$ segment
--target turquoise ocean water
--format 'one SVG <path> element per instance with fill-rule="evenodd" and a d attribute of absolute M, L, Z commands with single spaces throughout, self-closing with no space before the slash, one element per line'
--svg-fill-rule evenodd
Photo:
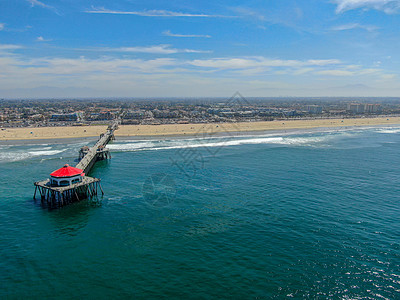
<path fill-rule="evenodd" d="M 49 210 L 33 200 L 33 182 L 47 177 L 49 173 L 67 163 L 74 164 L 80 147 L 96 140 L 68 141 L 64 144 L 46 143 L 0 144 L 0 298 L 108 298 L 112 297 L 125 298 L 265 299 L 280 298 L 400 299 L 400 126 L 284 133 L 265 133 L 209 138 L 172 138 L 161 140 L 132 140 L 120 138 L 111 145 L 112 160 L 97 163 L 91 175 L 102 178 L 104 197 L 78 203 L 56 210 Z"/>

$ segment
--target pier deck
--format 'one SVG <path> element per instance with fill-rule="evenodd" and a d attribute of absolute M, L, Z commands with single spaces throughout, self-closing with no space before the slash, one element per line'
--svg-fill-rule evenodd
<path fill-rule="evenodd" d="M 114 125 L 109 126 L 106 132 L 100 136 L 99 140 L 97 141 L 95 145 L 90 148 L 86 151 L 84 156 L 76 166 L 76 168 L 83 169 L 86 174 L 89 173 L 92 167 L 96 161 L 100 158 L 108 157 L 109 152 L 107 148 L 102 148 L 104 149 L 98 150 L 102 147 L 105 147 L 114 137 L 114 132 L 117 128 L 118 124 L 116 122 L 112 124 Z"/>

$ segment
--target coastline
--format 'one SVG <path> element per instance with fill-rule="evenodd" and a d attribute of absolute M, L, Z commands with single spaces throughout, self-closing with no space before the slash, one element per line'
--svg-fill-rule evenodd
<path fill-rule="evenodd" d="M 400 125 L 400 117 L 380 117 L 378 118 L 331 119 L 293 120 L 287 120 L 256 122 L 220 123 L 188 124 L 145 125 L 120 125 L 118 130 L 114 133 L 116 137 L 161 137 L 184 136 L 210 135 L 227 133 L 279 131 L 302 129 L 331 128 L 392 125 Z M 53 140 L 66 139 L 89 138 L 98 137 L 108 126 L 72 126 L 70 127 L 49 127 L 27 128 L 5 128 L 0 131 L 0 142 L 13 141 Z"/>

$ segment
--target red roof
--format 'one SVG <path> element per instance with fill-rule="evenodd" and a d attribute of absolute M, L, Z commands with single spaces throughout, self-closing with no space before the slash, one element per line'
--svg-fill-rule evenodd
<path fill-rule="evenodd" d="M 83 172 L 83 170 L 78 168 L 72 167 L 67 164 L 66 163 L 63 167 L 51 173 L 50 176 L 55 177 L 70 177 L 82 174 Z"/>

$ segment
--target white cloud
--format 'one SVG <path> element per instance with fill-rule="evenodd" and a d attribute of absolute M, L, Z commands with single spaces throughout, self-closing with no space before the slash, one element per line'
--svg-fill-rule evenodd
<path fill-rule="evenodd" d="M 304 13 L 300 6 L 295 3 L 291 3 L 294 5 L 283 5 L 281 8 L 280 5 L 274 5 L 268 9 L 261 7 L 249 7 L 243 6 L 229 7 L 237 16 L 247 20 L 249 22 L 253 23 L 257 28 L 265 30 L 269 30 L 269 24 L 277 25 L 287 27 L 297 31 L 313 32 L 313 30 L 304 25 Z"/>
<path fill-rule="evenodd" d="M 36 6 L 51 10 L 56 13 L 59 14 L 58 10 L 54 7 L 46 4 L 40 1 L 36 0 L 25 0 L 31 4 L 31 7 L 35 7 Z"/>
<path fill-rule="evenodd" d="M 53 40 L 50 39 L 46 39 L 41 36 L 40 36 L 38 37 L 37 37 L 36 41 L 41 42 L 48 42 Z"/>
<path fill-rule="evenodd" d="M 267 21 L 266 17 L 258 10 L 253 9 L 246 7 L 235 7 L 231 9 L 243 17 L 248 17 L 252 19 L 255 19 L 259 21 Z"/>
<path fill-rule="evenodd" d="M 191 61 L 191 64 L 198 67 L 214 68 L 219 69 L 242 69 L 264 67 L 279 67 L 298 68 L 308 66 L 320 66 L 340 64 L 340 60 L 333 59 L 323 60 L 309 60 L 305 61 L 293 60 L 289 60 L 269 59 L 262 57 L 249 57 L 247 58 L 218 58 L 202 60 L 195 60 Z"/>
<path fill-rule="evenodd" d="M 376 31 L 378 28 L 378 27 L 371 25 L 364 25 L 357 23 L 348 23 L 350 24 L 345 24 L 336 26 L 331 29 L 334 31 L 341 31 L 357 29 L 361 29 L 366 30 L 370 32 Z"/>
<path fill-rule="evenodd" d="M 37 0 L 27 0 L 31 5 L 32 7 L 37 6 L 38 6 L 45 8 L 49 8 L 49 6 Z"/>
<path fill-rule="evenodd" d="M 302 75 L 308 73 L 309 73 L 315 70 L 314 68 L 301 68 L 299 69 L 293 72 L 295 73 L 292 74 L 297 75 Z"/>
<path fill-rule="evenodd" d="M 183 49 L 171 48 L 171 45 L 155 45 L 153 46 L 139 46 L 131 47 L 109 48 L 98 48 L 78 49 L 80 50 L 89 51 L 112 52 L 123 52 L 138 53 L 159 54 L 165 54 L 188 53 L 210 53 L 213 51 L 201 50 L 187 49 Z"/>
<path fill-rule="evenodd" d="M 362 8 L 367 9 L 372 9 L 384 11 L 384 12 L 389 14 L 394 13 L 400 8 L 400 0 L 333 0 L 337 4 L 336 13 L 341 13 L 350 10 Z"/>
<path fill-rule="evenodd" d="M 19 49 L 23 48 L 22 46 L 10 44 L 0 44 L 0 51 L 3 50 L 3 51 L 6 50 L 6 51 Z"/>
<path fill-rule="evenodd" d="M 361 65 L 349 64 L 351 65 L 346 65 L 345 68 L 349 70 L 356 70 L 362 68 L 362 67 Z"/>
<path fill-rule="evenodd" d="M 343 63 L 340 60 L 336 59 L 331 59 L 319 60 L 311 59 L 313 60 L 308 60 L 303 63 L 306 65 L 322 66 L 331 65 L 335 65 Z"/>
<path fill-rule="evenodd" d="M 368 69 L 363 69 L 358 72 L 358 74 L 362 75 L 379 74 L 381 73 L 381 69 L 371 68 L 366 68 Z"/>
<path fill-rule="evenodd" d="M 11 28 L 4 23 L 0 23 L 0 31 L 13 32 L 24 32 L 32 28 L 33 27 L 28 25 L 22 28 L 12 28 L 11 26 Z"/>
<path fill-rule="evenodd" d="M 383 74 L 382 76 L 381 74 L 381 79 L 385 80 L 389 80 L 393 79 L 397 77 L 397 75 L 393 74 Z"/>
<path fill-rule="evenodd" d="M 114 49 L 115 51 L 128 52 L 150 53 L 153 54 L 166 54 L 185 53 L 209 53 L 210 51 L 195 50 L 189 49 L 180 49 L 170 48 L 170 45 L 156 45 L 158 46 L 142 47 L 123 47 Z"/>
<path fill-rule="evenodd" d="M 314 73 L 319 75 L 338 76 L 355 76 L 372 75 L 376 75 L 379 77 L 381 77 L 383 73 L 382 69 L 375 69 L 371 68 L 361 69 L 356 70 L 354 69 L 350 71 L 349 68 L 345 68 L 341 69 L 334 69 L 322 70 Z"/>
<path fill-rule="evenodd" d="M 321 75 L 338 76 L 351 76 L 355 74 L 356 73 L 346 70 L 323 70 L 321 71 L 315 72 L 315 74 Z"/>
<path fill-rule="evenodd" d="M 51 80 L 58 81 L 58 84 L 62 83 L 61 77 L 67 76 L 71 76 L 78 82 L 88 75 L 118 75 L 123 76 L 127 74 L 157 74 L 170 72 L 169 67 L 173 67 L 178 64 L 174 59 L 162 58 L 148 60 L 138 59 L 122 59 L 106 57 L 95 59 L 86 59 L 85 57 L 75 58 L 42 58 L 28 59 L 21 56 L 9 55 L 5 51 L 1 53 L 1 48 L 10 50 L 15 48 L 10 45 L 3 45 L 0 48 L 0 75 L 5 75 L 12 85 L 19 85 L 18 78 L 22 78 L 29 77 L 29 82 L 47 80 L 49 75 L 54 76 Z M 7 84 L 3 81 L 1 84 Z"/>
<path fill-rule="evenodd" d="M 158 10 L 136 11 L 121 11 L 111 10 L 101 7 L 92 7 L 92 9 L 84 11 L 85 13 L 100 14 L 109 14 L 130 15 L 134 15 L 146 17 L 189 17 L 212 18 L 229 18 L 233 16 L 214 15 L 202 14 L 195 14 L 178 12 L 163 10 Z"/>
<path fill-rule="evenodd" d="M 173 33 L 169 30 L 163 32 L 163 35 L 173 37 L 193 38 L 211 38 L 211 36 L 209 35 L 204 35 L 186 34 L 177 34 Z"/>

